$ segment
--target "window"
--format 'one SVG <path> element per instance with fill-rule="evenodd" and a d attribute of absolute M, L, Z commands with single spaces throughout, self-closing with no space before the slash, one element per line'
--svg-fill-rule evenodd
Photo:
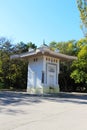
<path fill-rule="evenodd" d="M 37 62 L 38 59 L 36 58 L 34 58 L 34 62 Z"/>
<path fill-rule="evenodd" d="M 44 83 L 44 72 L 42 70 L 42 83 Z"/>

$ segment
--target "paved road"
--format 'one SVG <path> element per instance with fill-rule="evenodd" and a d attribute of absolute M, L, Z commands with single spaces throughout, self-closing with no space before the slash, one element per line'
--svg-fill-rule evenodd
<path fill-rule="evenodd" d="M 27 94 L 23 93 L 9 92 L 0 92 L 0 130 L 87 130 L 87 95 L 83 94 L 66 94 L 62 93 L 55 97 L 53 95 L 52 97 L 48 96 L 31 96 Z"/>

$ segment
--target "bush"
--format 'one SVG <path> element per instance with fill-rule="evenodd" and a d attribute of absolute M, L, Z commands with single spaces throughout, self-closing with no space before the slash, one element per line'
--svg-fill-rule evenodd
<path fill-rule="evenodd" d="M 0 89 L 4 89 L 4 83 L 0 82 Z"/>

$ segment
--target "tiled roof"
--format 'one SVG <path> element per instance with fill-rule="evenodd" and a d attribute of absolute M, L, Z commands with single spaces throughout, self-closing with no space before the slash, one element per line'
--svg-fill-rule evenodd
<path fill-rule="evenodd" d="M 20 54 L 16 55 L 18 54 L 14 55 L 13 55 L 9 58 L 13 59 L 18 58 L 28 58 L 39 55 L 43 55 L 52 56 L 57 58 L 61 60 L 75 60 L 78 58 L 74 56 L 71 56 L 57 52 L 51 50 L 47 47 L 43 46 L 44 47 L 41 47 L 35 50 L 32 50 L 28 52 Z"/>

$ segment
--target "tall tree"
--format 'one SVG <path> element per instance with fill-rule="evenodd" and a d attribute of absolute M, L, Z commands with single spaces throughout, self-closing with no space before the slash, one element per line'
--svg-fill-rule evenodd
<path fill-rule="evenodd" d="M 37 47 L 34 43 L 30 42 L 28 42 L 27 45 L 27 49 L 36 49 Z"/>
<path fill-rule="evenodd" d="M 54 41 L 49 44 L 49 45 L 52 50 L 56 50 L 57 48 L 58 52 L 65 54 L 72 55 L 76 55 L 76 47 L 77 41 L 75 40 L 70 40 L 66 42 L 56 42 Z"/>
<path fill-rule="evenodd" d="M 18 88 L 26 88 L 26 86 L 27 80 L 26 82 L 27 76 L 27 62 L 22 60 L 10 60 L 10 55 L 15 53 L 18 52 L 16 53 L 21 53 L 26 51 L 27 45 L 21 42 L 22 43 L 13 46 L 13 45 L 10 40 L 7 39 L 3 37 L 3 39 L 1 36 L 0 41 L 0 88 L 11 88 L 9 87 Z"/>
<path fill-rule="evenodd" d="M 62 91 L 73 91 L 72 85 L 73 86 L 74 86 L 73 83 L 74 85 L 74 80 L 72 80 L 70 76 L 71 70 L 70 65 L 71 67 L 72 62 L 69 62 L 65 61 L 67 62 L 63 61 L 65 62 L 60 62 L 61 65 L 60 66 L 59 83 L 61 92 Z M 76 43 L 77 45 L 77 41 L 73 40 L 69 40 L 71 41 L 63 42 L 58 42 L 52 41 L 49 45 L 52 51 L 53 50 L 58 50 L 58 52 L 69 55 L 76 55 L 77 54 L 76 50 L 77 52 L 76 47 L 77 49 Z"/>
<path fill-rule="evenodd" d="M 79 8 L 81 21 L 82 22 L 81 27 L 86 38 L 87 36 L 87 0 L 77 0 L 78 10 Z"/>
<path fill-rule="evenodd" d="M 22 41 L 18 43 L 15 45 L 15 53 L 19 53 L 26 52 L 28 50 L 27 45 L 23 42 Z"/>
<path fill-rule="evenodd" d="M 85 88 L 85 89 L 87 93 L 87 45 L 84 45 L 81 49 L 78 54 L 78 60 L 74 61 L 72 66 L 73 68 L 73 73 L 72 71 L 71 76 L 75 81 L 77 83 L 81 83 L 80 89 L 81 88 Z"/>

